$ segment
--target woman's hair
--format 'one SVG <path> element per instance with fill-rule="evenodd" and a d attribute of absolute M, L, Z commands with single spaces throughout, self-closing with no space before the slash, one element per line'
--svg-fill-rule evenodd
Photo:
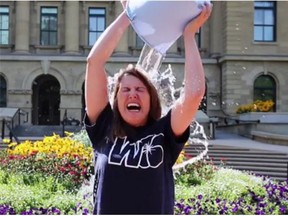
<path fill-rule="evenodd" d="M 158 120 L 161 116 L 161 104 L 159 96 L 157 91 L 153 84 L 150 81 L 145 75 L 134 67 L 130 68 L 127 69 L 121 72 L 115 84 L 113 100 L 114 121 L 113 122 L 113 135 L 122 137 L 126 135 L 125 131 L 124 130 L 124 125 L 126 124 L 119 111 L 117 97 L 118 92 L 120 87 L 120 83 L 122 79 L 125 75 L 130 75 L 135 77 L 139 79 L 144 84 L 147 89 L 150 96 L 150 107 L 147 121 L 148 123 L 152 121 Z"/>

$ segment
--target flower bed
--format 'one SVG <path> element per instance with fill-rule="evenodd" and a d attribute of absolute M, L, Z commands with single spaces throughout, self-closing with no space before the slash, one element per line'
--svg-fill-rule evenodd
<path fill-rule="evenodd" d="M 1 193 L 0 202 L 0 214 L 59 214 L 85 214 L 92 212 L 91 193 L 82 190 L 84 184 L 88 184 L 90 179 L 93 174 L 93 167 L 92 160 L 93 152 L 91 147 L 82 143 L 80 140 L 72 137 L 61 137 L 56 134 L 50 137 L 46 137 L 41 141 L 34 142 L 28 141 L 23 142 L 18 145 L 14 143 L 9 144 L 6 152 L 1 152 L 0 161 L 0 189 Z"/>
<path fill-rule="evenodd" d="M 275 103 L 271 100 L 261 101 L 262 100 L 257 100 L 249 104 L 247 104 L 241 105 L 237 108 L 236 113 L 239 114 L 251 112 L 268 112 L 272 111 L 274 104 Z"/>
<path fill-rule="evenodd" d="M 7 152 L 0 152 L 0 214 L 60 214 L 64 215 L 87 214 L 92 214 L 92 187 L 93 181 L 92 150 L 85 133 L 62 138 L 57 135 L 33 143 L 29 141 L 24 142 L 19 145 L 11 144 Z M 259 177 L 248 173 L 226 168 L 224 163 L 221 167 L 214 166 L 212 161 L 201 160 L 191 165 L 188 165 L 185 170 L 181 170 L 175 174 L 176 191 L 175 214 L 288 214 L 288 182 L 277 182 L 265 177 Z M 185 154 L 181 153 L 178 163 L 185 160 Z"/>
<path fill-rule="evenodd" d="M 192 167 L 187 169 L 187 172 L 179 174 L 181 175 L 176 185 L 176 194 L 175 213 L 192 215 L 201 214 L 210 215 L 208 214 L 216 215 L 220 214 L 233 215 L 239 214 L 243 215 L 272 214 L 288 214 L 288 181 L 279 182 L 273 181 L 267 177 L 256 176 L 250 173 L 244 172 L 223 167 L 211 170 L 211 172 L 207 172 L 209 170 L 207 162 L 202 162 L 202 164 L 195 173 L 195 168 Z M 203 177 L 199 176 L 200 172 Z M 192 180 L 196 178 L 198 181 Z M 206 172 L 207 174 L 202 174 Z"/>

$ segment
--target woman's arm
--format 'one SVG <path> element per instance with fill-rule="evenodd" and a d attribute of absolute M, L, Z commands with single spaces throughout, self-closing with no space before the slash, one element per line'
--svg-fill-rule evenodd
<path fill-rule="evenodd" d="M 85 91 L 86 111 L 91 124 L 95 123 L 98 117 L 101 112 L 105 107 L 109 101 L 108 84 L 105 68 L 106 63 L 112 54 L 123 34 L 128 27 L 130 22 L 124 11 L 123 11 L 111 25 L 104 31 L 100 37 L 96 42 L 92 48 L 87 58 L 86 72 L 85 83 Z"/>
<path fill-rule="evenodd" d="M 176 136 L 183 134 L 184 132 L 193 120 L 203 97 L 205 93 L 205 76 L 201 58 L 198 49 L 197 44 L 195 40 L 195 35 L 198 30 L 205 22 L 209 17 L 211 13 L 212 9 L 212 4 L 206 4 L 201 13 L 198 17 L 193 20 L 186 26 L 183 34 L 184 38 L 185 54 L 185 66 L 184 79 L 184 90 L 182 94 L 175 104 L 172 109 L 171 118 L 171 126 L 173 131 Z"/>

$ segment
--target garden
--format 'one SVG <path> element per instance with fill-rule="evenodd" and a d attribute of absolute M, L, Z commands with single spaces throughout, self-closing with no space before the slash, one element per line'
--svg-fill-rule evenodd
<path fill-rule="evenodd" d="M 42 215 L 85 215 L 92 214 L 93 205 L 92 201 L 93 167 L 93 152 L 85 130 L 75 134 L 67 133 L 65 138 L 55 134 L 40 141 L 26 141 L 19 144 L 13 143 L 7 143 L 7 150 L 0 151 L 0 215 L 7 215 Z M 212 160 L 205 158 L 185 167 L 179 171 L 175 172 L 175 187 L 176 191 L 175 214 L 185 214 L 189 215 L 202 214 L 211 214 L 215 215 L 222 214 L 243 214 L 247 215 L 262 214 L 276 215 L 288 214 L 288 181 L 276 181 L 264 176 L 258 176 L 254 174 L 228 168 L 223 161 L 222 166 L 215 166 Z M 180 155 L 178 162 L 185 160 L 186 156 L 184 152 Z"/>

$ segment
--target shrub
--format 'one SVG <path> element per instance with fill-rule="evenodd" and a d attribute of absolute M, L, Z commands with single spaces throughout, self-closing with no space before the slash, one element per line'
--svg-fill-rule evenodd
<path fill-rule="evenodd" d="M 203 183 L 212 178 L 217 169 L 217 167 L 213 165 L 213 163 L 210 159 L 210 161 L 203 159 L 198 161 L 197 161 L 192 164 L 188 164 L 185 168 L 175 173 L 175 177 L 176 179 L 175 183 L 178 185 L 190 186 L 199 185 L 203 184 Z"/>
<path fill-rule="evenodd" d="M 52 176 L 46 177 L 40 174 L 35 173 L 33 174 L 13 174 L 3 170 L 0 170 L 0 189 L 1 193 L 0 202 L 0 214 L 65 214 L 83 214 L 84 212 L 91 212 L 93 207 L 89 199 L 84 199 L 81 193 L 74 191 L 70 192 L 66 190 L 66 186 L 60 181 Z"/>

